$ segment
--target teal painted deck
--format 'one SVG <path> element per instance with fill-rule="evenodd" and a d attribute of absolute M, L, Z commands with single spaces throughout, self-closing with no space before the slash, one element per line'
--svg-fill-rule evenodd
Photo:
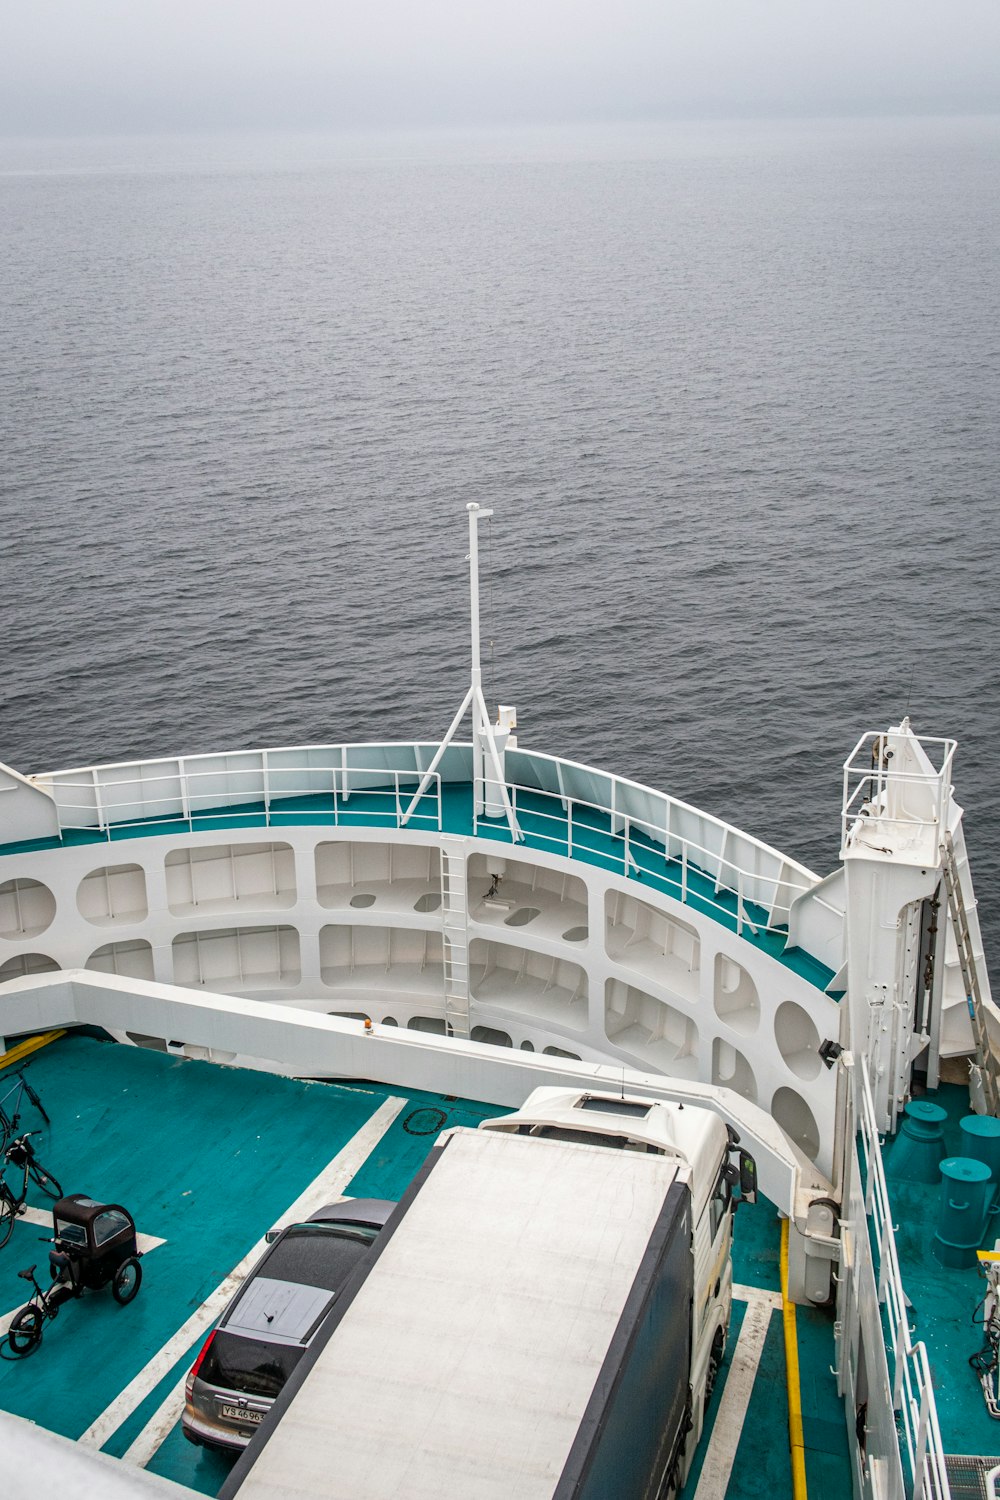
<path fill-rule="evenodd" d="M 796 1308 L 807 1484 L 811 1500 L 848 1500 L 852 1492 L 847 1430 L 832 1368 L 835 1358 L 832 1309 Z M 792 1495 L 783 1324 L 780 1308 L 772 1313 L 725 1500 L 784 1500 Z M 756 1205 L 738 1210 L 734 1227 L 734 1284 L 780 1293 L 780 1223 L 774 1206 L 761 1196 Z M 710 1403 L 706 1425 L 709 1433 L 714 1425 L 748 1304 L 734 1297 L 732 1323 L 721 1376 Z M 683 1496 L 694 1496 L 709 1440 L 702 1438 Z"/>
<path fill-rule="evenodd" d="M 893 1171 L 893 1151 L 905 1138 L 899 1135 L 883 1146 L 887 1182 L 893 1203 L 897 1250 L 904 1289 L 912 1304 L 910 1319 L 914 1339 L 926 1342 L 934 1385 L 943 1446 L 946 1453 L 996 1454 L 1000 1463 L 1000 1421 L 989 1417 L 978 1380 L 967 1360 L 983 1346 L 982 1326 L 973 1324 L 973 1315 L 985 1295 L 986 1283 L 977 1266 L 964 1270 L 944 1267 L 934 1254 L 933 1243 L 941 1197 L 940 1185 L 903 1181 Z M 962 1155 L 959 1121 L 971 1111 L 967 1089 L 950 1083 L 925 1096 L 946 1109 L 945 1142 L 947 1155 Z M 995 1215 L 987 1226 L 981 1247 L 991 1249 L 1000 1232 L 1000 1215 Z"/>
<path fill-rule="evenodd" d="M 735 894 L 716 890 L 714 878 L 689 861 L 685 872 L 679 859 L 665 859 L 663 846 L 633 827 L 628 846 L 633 864 L 626 864 L 623 840 L 612 833 L 610 815 L 593 808 L 574 807 L 570 850 L 570 826 L 558 798 L 536 793 L 519 793 L 516 811 L 526 847 L 591 864 L 671 897 L 708 916 L 774 958 L 819 989 L 826 990 L 835 973 L 806 951 L 788 946 L 784 931 L 767 931 L 768 912 L 753 903 L 743 902 L 744 921 L 739 920 Z M 194 813 L 191 820 L 174 816 L 111 824 L 107 832 L 96 828 L 66 830 L 64 837 L 0 845 L 0 855 L 119 841 L 153 835 L 185 836 L 193 831 L 267 827 L 274 829 L 293 826 L 399 828 L 399 813 L 394 791 L 354 793 L 349 801 L 329 794 L 312 794 L 241 805 L 240 810 L 210 809 Z M 471 783 L 446 783 L 441 787 L 442 832 L 488 839 L 510 846 L 512 840 L 505 821 L 474 820 Z M 437 798 L 427 794 L 419 804 L 408 827 L 416 831 L 437 832 Z"/>
<path fill-rule="evenodd" d="M 89 1294 L 64 1308 L 46 1328 L 41 1349 L 21 1363 L 0 1362 L 0 1407 L 35 1420 L 71 1438 L 78 1438 L 365 1122 L 393 1090 L 298 1082 L 267 1074 L 168 1058 L 162 1054 L 70 1035 L 32 1058 L 28 1073 L 54 1123 L 37 1141 L 38 1154 L 65 1189 L 125 1203 L 142 1231 L 167 1240 L 143 1258 L 144 1283 L 133 1305 L 119 1309 L 108 1292 Z M 45 1269 L 49 1246 L 39 1242 L 46 1231 L 21 1221 L 0 1257 L 0 1312 L 9 1312 L 27 1300 L 16 1271 L 34 1262 Z M 407 1149 L 394 1155 L 381 1150 L 365 1166 L 366 1194 L 398 1198 L 433 1143 L 436 1133 L 406 1136 Z M 228 1462 L 189 1445 L 180 1434 L 150 1467 L 214 1495 L 228 1470 Z M 120 1457 L 188 1366 L 203 1339 L 199 1337 L 104 1449 Z M 497 1109 L 469 1101 L 407 1093 L 410 1108 L 444 1125 L 474 1125 Z M 35 1190 L 28 1202 L 45 1210 L 51 1207 Z"/>
<path fill-rule="evenodd" d="M 106 1292 L 87 1294 L 47 1325 L 41 1349 L 23 1362 L 0 1362 L 0 1406 L 77 1439 L 186 1320 L 248 1250 L 392 1093 L 408 1102 L 348 1185 L 349 1195 L 400 1197 L 442 1128 L 458 1124 L 474 1126 L 497 1108 L 468 1100 L 369 1086 L 300 1082 L 70 1035 L 35 1054 L 26 1069 L 55 1123 L 38 1140 L 39 1155 L 69 1190 L 120 1200 L 135 1214 L 139 1229 L 167 1241 L 143 1258 L 144 1282 L 135 1303 L 120 1309 Z M 781 1317 L 774 1312 L 726 1500 L 791 1500 Z M 830 1367 L 833 1362 L 832 1315 L 799 1311 L 808 1472 L 815 1496 L 847 1496 L 850 1490 L 845 1429 Z M 777 1290 L 779 1226 L 773 1207 L 763 1201 L 737 1214 L 734 1271 L 737 1284 Z M 176 1425 L 148 1465 L 151 1470 L 211 1496 L 219 1492 L 232 1460 L 189 1445 Z M 0 1313 L 11 1311 L 26 1300 L 16 1271 L 35 1260 L 44 1268 L 48 1250 L 41 1228 L 20 1222 L 0 1258 Z M 188 1368 L 203 1338 L 199 1335 L 104 1447 L 120 1458 Z M 745 1304 L 737 1301 L 723 1376 L 733 1357 Z M 686 1495 L 693 1496 L 707 1439 L 703 1439 Z M 726 1381 L 722 1378 L 713 1397 L 713 1417 Z M 36 1193 L 32 1205 L 49 1207 Z"/>

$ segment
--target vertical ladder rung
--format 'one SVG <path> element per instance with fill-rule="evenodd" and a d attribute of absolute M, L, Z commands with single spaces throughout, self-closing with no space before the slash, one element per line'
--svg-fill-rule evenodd
<path fill-rule="evenodd" d="M 452 1035 L 466 1037 L 470 1035 L 469 994 L 467 870 L 465 853 L 453 852 L 444 844 L 441 854 L 442 927 L 443 941 L 443 983 L 445 1018 Z"/>

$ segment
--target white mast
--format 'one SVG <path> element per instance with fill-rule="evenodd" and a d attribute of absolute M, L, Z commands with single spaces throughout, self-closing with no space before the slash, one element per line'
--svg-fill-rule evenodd
<path fill-rule="evenodd" d="M 471 646 L 471 682 L 473 730 L 473 786 L 475 817 L 482 816 L 484 809 L 483 768 L 483 736 L 491 731 L 482 691 L 480 640 L 478 547 L 478 525 L 480 520 L 492 517 L 493 509 L 482 509 L 473 502 L 466 506 L 469 518 L 470 614 Z"/>
<path fill-rule="evenodd" d="M 472 711 L 473 755 L 473 797 L 475 818 L 483 816 L 485 805 L 484 749 L 488 755 L 513 841 L 520 843 L 523 839 L 509 795 L 482 688 L 480 641 L 478 551 L 478 525 L 480 520 L 491 518 L 493 511 L 470 502 L 466 507 L 469 518 L 469 543 L 471 630 L 471 681 L 463 701 L 401 819 L 402 826 L 406 825 L 415 810 L 470 707 Z"/>

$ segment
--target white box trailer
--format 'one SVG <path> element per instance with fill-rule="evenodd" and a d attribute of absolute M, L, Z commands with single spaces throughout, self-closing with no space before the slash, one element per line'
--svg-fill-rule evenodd
<path fill-rule="evenodd" d="M 698 1434 L 710 1376 L 708 1353 L 723 1345 L 731 1305 L 730 1232 L 733 1169 L 726 1127 L 709 1111 L 639 1100 L 634 1107 L 673 1113 L 673 1136 L 683 1137 L 689 1150 L 622 1137 L 623 1116 L 600 1112 L 600 1097 L 586 1095 L 589 1129 L 560 1138 L 561 1126 L 532 1121 L 529 1107 L 494 1123 L 507 1129 L 454 1130 L 436 1146 L 374 1248 L 367 1270 L 346 1291 L 221 1493 L 247 1500 L 321 1496 L 328 1500 L 640 1500 L 668 1495 L 685 1476 Z M 715 1229 L 699 1252 L 696 1218 Z"/>

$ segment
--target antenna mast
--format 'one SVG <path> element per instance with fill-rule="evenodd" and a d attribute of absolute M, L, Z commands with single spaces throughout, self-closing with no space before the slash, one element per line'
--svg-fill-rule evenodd
<path fill-rule="evenodd" d="M 401 819 L 402 826 L 406 825 L 426 791 L 442 759 L 470 708 L 472 712 L 473 754 L 473 797 L 475 818 L 483 816 L 485 808 L 484 752 L 489 758 L 513 842 L 524 841 L 508 792 L 505 777 L 483 693 L 480 648 L 480 628 L 478 523 L 493 516 L 493 509 L 486 509 L 473 502 L 467 506 L 469 522 L 470 607 L 471 621 L 471 664 L 470 685 L 454 718 Z"/>

